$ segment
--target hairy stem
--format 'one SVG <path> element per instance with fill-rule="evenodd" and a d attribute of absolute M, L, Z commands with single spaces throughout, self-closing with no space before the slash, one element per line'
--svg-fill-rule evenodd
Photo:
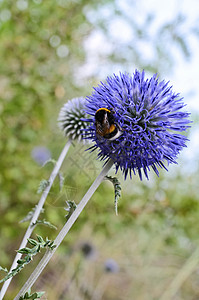
<path fill-rule="evenodd" d="M 19 249 L 24 248 L 25 248 L 27 243 L 27 239 L 31 236 L 34 226 L 32 226 L 37 220 L 39 216 L 46 199 L 48 194 L 57 175 L 63 162 L 66 155 L 69 149 L 71 144 L 71 140 L 68 140 L 63 149 L 59 157 L 51 174 L 49 179 L 49 183 L 47 187 L 45 189 L 42 194 L 39 202 L 35 210 L 29 226 L 24 236 L 20 246 Z M 2 300 L 7 290 L 12 279 L 13 278 L 11 278 L 4 282 L 0 294 L 0 300 Z M 10 271 L 17 267 L 17 261 L 21 258 L 22 254 L 18 253 L 17 253 L 10 269 Z"/>
<path fill-rule="evenodd" d="M 28 289 L 30 289 L 37 279 L 51 258 L 62 241 L 82 211 L 89 200 L 92 196 L 103 180 L 105 176 L 113 165 L 113 161 L 109 160 L 107 164 L 106 164 L 101 172 L 93 183 L 80 202 L 73 213 L 59 233 L 54 242 L 56 246 L 56 248 L 52 250 L 48 249 L 39 263 L 31 275 L 22 288 L 18 294 L 14 299 L 15 300 L 19 300 L 19 297 L 25 293 Z"/>

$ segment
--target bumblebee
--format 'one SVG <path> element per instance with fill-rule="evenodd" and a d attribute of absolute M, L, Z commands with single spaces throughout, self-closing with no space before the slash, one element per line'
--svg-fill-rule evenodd
<path fill-rule="evenodd" d="M 95 118 L 96 134 L 108 140 L 112 141 L 118 138 L 123 132 L 122 128 L 115 122 L 114 113 L 114 112 L 106 108 L 101 108 L 97 110 L 95 114 Z"/>

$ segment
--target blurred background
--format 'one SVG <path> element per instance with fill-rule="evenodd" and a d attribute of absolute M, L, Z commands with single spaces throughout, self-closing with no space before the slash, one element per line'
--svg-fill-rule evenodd
<path fill-rule="evenodd" d="M 156 73 L 162 79 L 170 80 L 173 90 L 181 93 L 187 106 L 186 110 L 191 111 L 193 124 L 188 135 L 190 141 L 187 148 L 181 154 L 177 165 L 169 166 L 169 172 L 161 171 L 159 178 L 150 173 L 150 181 L 135 178 L 124 181 L 120 173 L 118 177 L 122 186 L 122 196 L 118 203 L 119 216 L 115 215 L 113 186 L 107 181 L 102 183 L 77 221 L 50 263 L 34 286 L 33 291 L 47 291 L 42 299 L 77 300 L 127 300 L 134 299 L 138 300 L 171 299 L 164 293 L 172 293 L 172 299 L 199 300 L 199 195 L 198 191 L 199 147 L 198 127 L 199 111 L 199 50 L 199 5 L 197 0 L 169 0 L 165 1 L 145 0 L 56 0 L 52 1 L 36 0 L 0 0 L 0 265 L 9 268 L 28 225 L 20 222 L 36 204 L 41 196 L 36 193 L 40 181 L 48 178 L 53 168 L 53 164 L 41 165 L 49 158 L 57 159 L 66 141 L 57 124 L 57 118 L 61 107 L 69 99 L 76 97 L 90 95 L 93 87 L 109 75 L 123 71 L 133 73 L 136 67 L 140 70 L 145 69 L 148 77 Z M 53 240 L 65 222 L 65 201 L 74 200 L 77 204 L 102 168 L 102 163 L 97 161 L 95 152 L 91 155 L 80 145 L 73 143 L 62 167 L 62 172 L 65 178 L 63 188 L 59 192 L 59 181 L 56 180 L 45 205 L 45 211 L 42 217 L 58 227 L 58 231 L 39 225 L 34 231 L 33 238 L 38 234 Z M 5 299 L 12 300 L 41 256 L 13 279 Z"/>

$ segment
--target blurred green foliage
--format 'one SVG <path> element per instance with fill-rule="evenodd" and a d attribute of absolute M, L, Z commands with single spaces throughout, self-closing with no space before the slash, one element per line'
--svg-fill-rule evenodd
<path fill-rule="evenodd" d="M 131 16 L 120 9 L 119 1 L 69 0 L 46 1 L 38 0 L 0 1 L 0 183 L 0 224 L 1 232 L 0 265 L 8 268 L 22 237 L 27 225 L 19 222 L 36 204 L 39 198 L 37 191 L 40 181 L 48 178 L 53 166 L 49 164 L 42 168 L 31 156 L 32 150 L 37 146 L 44 146 L 51 151 L 53 159 L 57 159 L 66 140 L 58 130 L 57 119 L 59 111 L 64 102 L 74 97 L 90 95 L 92 86 L 115 70 L 133 71 L 134 67 L 145 68 L 147 72 L 157 72 L 162 77 L 172 71 L 175 66 L 175 51 L 190 59 L 191 54 L 188 42 L 189 31 L 183 27 L 187 20 L 180 13 L 171 21 L 159 28 L 151 40 L 150 31 L 156 18 L 154 14 L 143 15 L 143 23 L 136 22 L 136 1 L 126 1 L 132 9 Z M 48 280 L 37 283 L 38 290 L 51 290 L 52 284 L 50 274 L 57 285 L 53 295 L 49 292 L 49 299 L 72 299 L 72 294 L 76 289 L 91 291 L 98 285 L 105 289 L 106 299 L 157 299 L 198 244 L 199 227 L 198 222 L 199 209 L 198 182 L 198 172 L 188 174 L 180 172 L 181 164 L 173 176 L 161 172 L 160 178 L 151 177 L 151 181 L 140 182 L 137 178 L 125 182 L 120 178 L 122 185 L 122 197 L 118 203 L 119 216 L 115 217 L 113 185 L 105 181 L 99 188 L 71 231 L 56 257 L 66 269 L 60 271 L 71 290 L 68 298 L 63 298 L 64 280 L 59 281 L 60 273 L 52 267 L 46 271 L 45 275 Z M 95 162 L 96 157 L 85 151 L 86 147 L 73 144 L 62 168 L 65 179 L 63 189 L 59 190 L 59 179 L 55 182 L 45 205 L 44 217 L 59 228 L 65 223 L 65 200 L 74 200 L 77 204 L 103 166 L 101 162 Z M 87 264 L 75 250 L 80 240 L 90 240 L 98 250 L 97 262 Z M 132 32 L 132 40 L 127 43 L 123 40 L 111 34 L 110 24 L 115 18 L 124 20 L 130 25 Z M 122 267 L 121 273 L 109 276 L 110 288 L 99 280 L 103 277 L 102 264 L 107 255 L 114 257 Z M 199 273 L 195 272 L 191 278 L 183 287 L 178 299 L 192 299 L 199 295 L 196 285 Z M 12 298 L 26 277 L 26 272 L 22 272 L 19 278 L 15 279 L 7 299 Z M 36 233 L 53 239 L 58 232 L 42 226 L 37 226 Z M 99 34 L 103 36 L 100 46 L 92 51 L 92 38 Z M 149 45 L 153 54 L 150 59 L 145 57 L 144 46 Z M 122 298 L 121 287 L 126 287 L 125 298 Z M 93 281 L 84 282 L 85 276 L 91 279 L 94 272 Z M 78 280 L 73 281 L 75 269 Z M 82 299 L 91 299 L 83 293 Z M 78 260 L 82 261 L 79 269 Z M 68 267 L 72 267 L 67 275 Z"/>

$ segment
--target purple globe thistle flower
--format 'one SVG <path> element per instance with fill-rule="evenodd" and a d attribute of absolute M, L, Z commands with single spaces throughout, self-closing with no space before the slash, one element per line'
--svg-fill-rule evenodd
<path fill-rule="evenodd" d="M 158 167 L 167 169 L 165 164 L 176 163 L 176 159 L 179 153 L 186 145 L 187 138 L 181 132 L 186 131 L 190 122 L 188 118 L 190 114 L 181 110 L 185 105 L 179 95 L 173 92 L 169 82 L 159 81 L 156 75 L 149 79 L 145 79 L 145 72 L 140 72 L 136 70 L 133 76 L 126 73 L 122 73 L 118 76 L 114 74 L 112 77 L 108 77 L 105 83 L 101 82 L 94 90 L 91 96 L 87 97 L 86 112 L 92 116 L 88 119 L 89 125 L 85 132 L 85 137 L 95 142 L 94 146 L 90 147 L 92 151 L 98 148 L 98 157 L 103 160 L 112 159 L 116 167 L 116 172 L 121 169 L 126 179 L 128 173 L 132 178 L 132 173 L 138 173 L 141 180 L 143 171 L 148 180 L 148 170 L 153 169 L 158 176 L 159 174 Z M 112 139 L 110 135 L 97 134 L 96 112 L 101 108 L 105 108 L 111 117 L 112 124 L 116 130 L 121 133 Z M 100 120 L 106 123 L 110 121 L 107 117 Z"/>

